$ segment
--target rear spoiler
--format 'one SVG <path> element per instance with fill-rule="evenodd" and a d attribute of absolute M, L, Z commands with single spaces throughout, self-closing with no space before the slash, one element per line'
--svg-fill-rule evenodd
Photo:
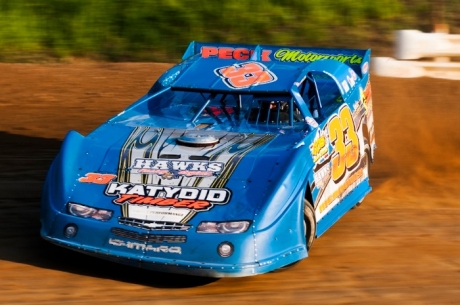
<path fill-rule="evenodd" d="M 182 58 L 184 60 L 201 53 L 201 58 L 214 58 L 245 61 L 246 60 L 251 60 L 263 62 L 275 62 L 304 65 L 303 66 L 322 59 L 329 59 L 336 60 L 345 64 L 352 68 L 361 77 L 363 73 L 367 73 L 369 69 L 370 55 L 371 49 L 352 49 L 330 48 L 299 47 L 293 46 L 258 45 L 244 44 L 212 43 L 196 42 L 192 40 Z"/>

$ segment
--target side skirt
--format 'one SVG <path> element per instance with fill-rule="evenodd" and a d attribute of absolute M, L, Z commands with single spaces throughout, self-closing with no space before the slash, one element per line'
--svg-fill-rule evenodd
<path fill-rule="evenodd" d="M 365 179 L 352 191 L 343 198 L 341 202 L 334 207 L 328 214 L 318 221 L 317 226 L 317 237 L 319 237 L 323 234 L 335 223 L 342 217 L 369 193 L 372 189 L 369 184 L 369 180 Z"/>

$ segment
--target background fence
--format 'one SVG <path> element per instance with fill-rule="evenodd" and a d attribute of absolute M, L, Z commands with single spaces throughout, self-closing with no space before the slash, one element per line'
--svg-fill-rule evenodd
<path fill-rule="evenodd" d="M 460 35 L 444 33 L 424 33 L 417 30 L 402 30 L 396 32 L 395 59 L 388 57 L 372 57 L 371 68 L 374 74 L 383 76 L 408 78 L 413 77 L 430 77 L 460 80 L 460 62 L 453 62 L 450 60 L 460 58 Z"/>

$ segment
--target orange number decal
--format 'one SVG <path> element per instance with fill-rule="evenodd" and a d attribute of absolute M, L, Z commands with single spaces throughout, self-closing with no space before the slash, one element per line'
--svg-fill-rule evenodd
<path fill-rule="evenodd" d="M 349 107 L 343 107 L 339 110 L 339 114 L 332 117 L 329 122 L 328 126 L 329 138 L 330 142 L 334 149 L 334 152 L 331 157 L 332 166 L 331 175 L 334 182 L 339 182 L 345 175 L 347 169 L 351 170 L 358 164 L 359 156 L 359 141 L 358 136 L 356 133 L 353 118 Z"/>
<path fill-rule="evenodd" d="M 87 173 L 85 176 L 78 179 L 81 182 L 87 183 L 102 184 L 108 184 L 112 179 L 116 177 L 116 175 L 110 174 L 91 173 Z"/>
<path fill-rule="evenodd" d="M 244 62 L 246 63 L 236 64 L 230 66 L 219 68 L 215 70 L 216 75 L 220 76 L 228 87 L 236 89 L 240 89 L 247 88 L 253 86 L 261 85 L 273 82 L 277 80 L 276 75 L 269 70 L 263 64 L 256 62 Z"/>

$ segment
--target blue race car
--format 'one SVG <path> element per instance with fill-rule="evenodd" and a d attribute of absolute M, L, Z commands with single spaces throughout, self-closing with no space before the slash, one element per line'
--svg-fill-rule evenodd
<path fill-rule="evenodd" d="M 373 161 L 375 145 L 372 102 L 369 75 L 370 50 L 333 49 L 260 45 L 238 45 L 192 42 L 183 56 L 183 61 L 165 72 L 143 97 L 85 137 L 73 130 L 68 133 L 57 156 L 51 165 L 44 184 L 41 206 L 41 237 L 55 244 L 101 258 L 150 270 L 211 277 L 244 276 L 260 274 L 289 266 L 306 257 L 314 239 L 320 236 L 348 211 L 359 204 L 371 190 L 369 183 L 369 164 Z"/>

